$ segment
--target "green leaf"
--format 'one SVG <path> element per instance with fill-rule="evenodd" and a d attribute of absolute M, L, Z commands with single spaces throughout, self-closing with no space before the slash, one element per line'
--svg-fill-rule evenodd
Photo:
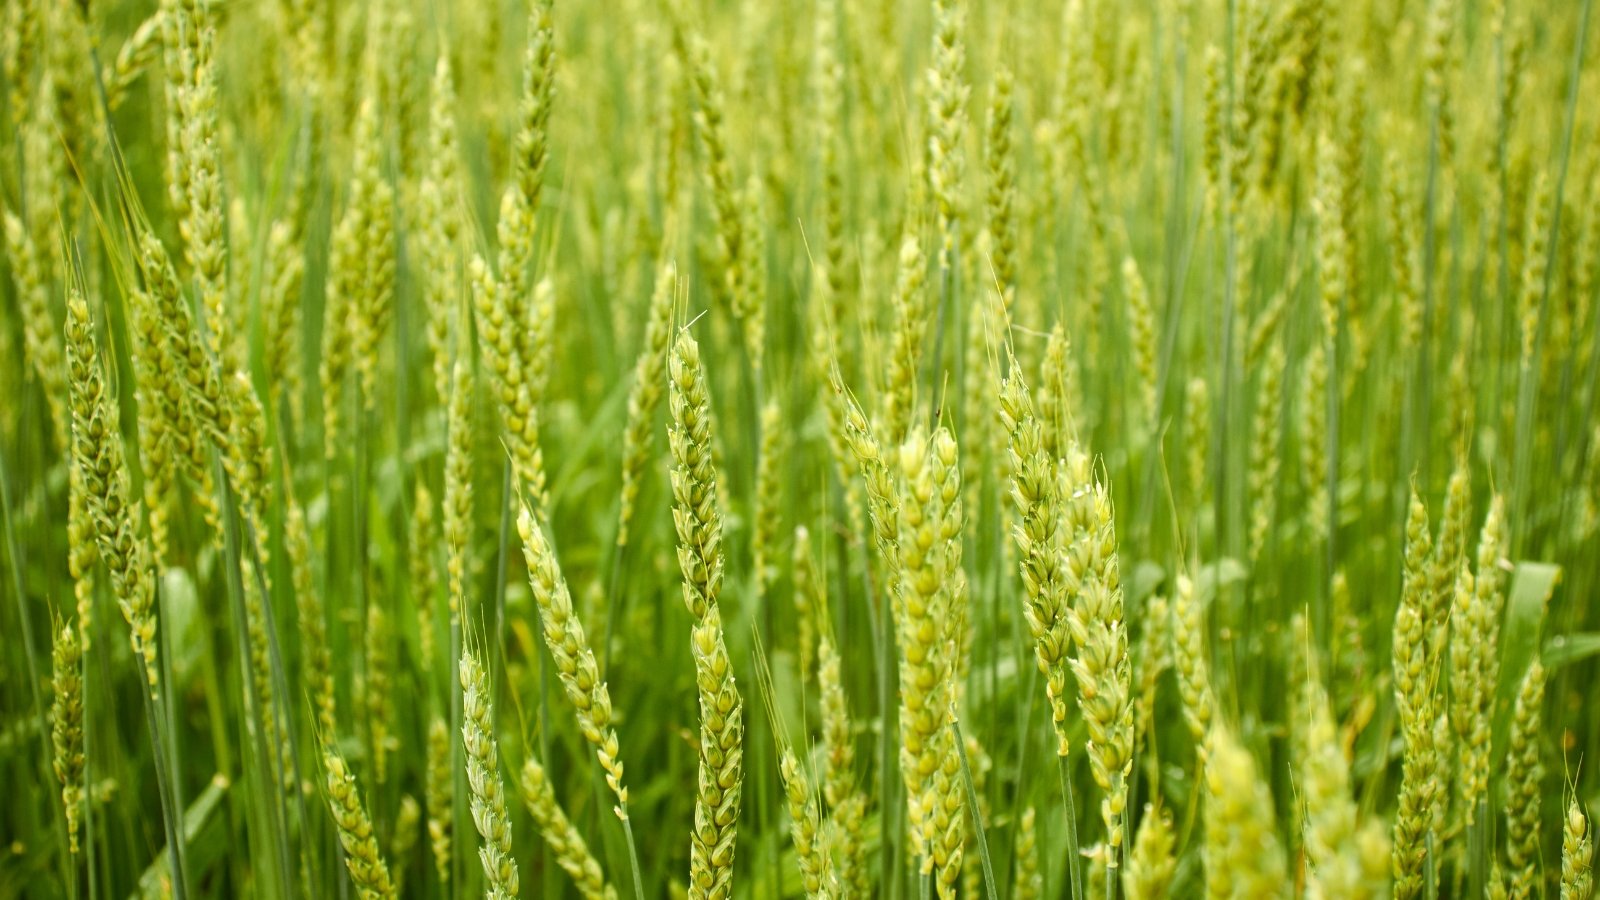
<path fill-rule="evenodd" d="M 1543 662 L 1547 670 L 1552 670 L 1581 661 L 1591 656 L 1600 654 L 1600 632 L 1587 632 L 1570 635 L 1557 635 L 1544 647 Z"/>
<path fill-rule="evenodd" d="M 1494 719 L 1495 747 L 1503 747 L 1510 711 L 1519 684 L 1540 649 L 1542 624 L 1550 598 L 1561 578 L 1561 567 L 1550 563 L 1524 561 L 1517 563 L 1511 580 L 1501 633 L 1500 652 L 1501 664 Z"/>

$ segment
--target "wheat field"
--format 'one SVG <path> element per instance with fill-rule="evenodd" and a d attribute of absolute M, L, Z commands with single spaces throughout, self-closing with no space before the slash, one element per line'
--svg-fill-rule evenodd
<path fill-rule="evenodd" d="M 1600 718 L 1600 106 L 1592 0 L 491 0 L 7 0 L 0 12 L 0 237 L 0 898 L 988 898 L 1561 898 L 1591 898 Z"/>

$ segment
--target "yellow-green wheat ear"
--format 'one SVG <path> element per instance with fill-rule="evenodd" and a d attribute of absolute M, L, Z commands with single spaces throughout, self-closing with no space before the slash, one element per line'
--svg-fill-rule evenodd
<path fill-rule="evenodd" d="M 154 695 L 158 692 L 157 629 L 153 574 L 148 545 L 136 529 L 141 510 L 131 494 L 122 435 L 119 428 L 117 410 L 102 377 L 88 306 L 78 284 L 69 288 L 66 345 L 70 376 L 73 446 L 72 463 L 83 486 L 86 507 L 100 556 L 110 573 L 113 592 L 131 629 L 131 639 L 136 658 L 142 662 L 148 690 Z"/>
<path fill-rule="evenodd" d="M 781 755 L 779 769 L 790 816 L 790 830 L 796 852 L 803 890 L 808 898 L 831 898 L 837 895 L 838 887 L 831 882 L 826 846 L 820 841 L 821 823 L 817 800 L 793 750 L 787 747 Z"/>
<path fill-rule="evenodd" d="M 495 737 L 488 676 L 474 653 L 463 650 L 459 670 L 462 693 L 462 733 L 472 818 L 481 839 L 479 857 L 483 867 L 487 900 L 514 900 L 518 895 L 519 876 L 512 843 L 512 821 L 506 804 L 504 782 L 499 766 L 498 742 Z"/>
<path fill-rule="evenodd" d="M 1065 524 L 1056 461 L 1046 454 L 1042 425 L 1035 414 L 1032 398 L 1014 357 L 999 396 L 1000 419 L 1009 433 L 1010 468 L 1012 475 L 1011 493 L 1018 515 L 1013 535 L 1018 547 L 1024 592 L 1024 618 L 1033 639 L 1035 661 L 1043 677 L 1056 735 L 1058 756 L 1066 756 L 1070 748 L 1067 673 L 1067 659 L 1071 649 L 1068 615 L 1069 607 L 1063 562 Z"/>
<path fill-rule="evenodd" d="M 672 311 L 678 283 L 676 265 L 665 261 L 659 268 L 649 306 L 644 342 L 634 367 L 634 380 L 628 398 L 628 417 L 624 434 L 622 478 L 616 542 L 618 547 L 626 547 L 630 537 L 630 529 L 642 479 L 649 466 L 657 412 L 667 371 L 668 357 L 672 339 Z"/>
<path fill-rule="evenodd" d="M 345 862 L 353 884 L 362 900 L 394 900 L 398 896 L 386 862 L 380 852 L 373 827 L 362 800 L 354 775 L 346 761 L 330 744 L 324 753 L 323 763 L 326 775 L 326 798 L 344 850 Z"/>
<path fill-rule="evenodd" d="M 743 766 L 743 710 L 724 636 L 718 599 L 723 576 L 722 527 L 711 435 L 711 407 L 699 345 L 687 331 L 680 331 L 671 356 L 670 404 L 672 413 L 669 441 L 675 465 L 672 474 L 675 522 L 684 601 L 694 621 L 691 642 L 700 715 L 699 755 L 694 826 L 691 839 L 689 897 L 695 900 L 726 897 L 731 893 L 737 822 L 741 805 Z"/>
<path fill-rule="evenodd" d="M 69 852 L 75 856 L 79 853 L 79 841 L 83 811 L 85 754 L 83 727 L 83 687 L 82 670 L 83 648 L 74 624 L 68 622 L 56 633 L 52 649 L 52 679 L 53 701 L 51 709 L 51 720 L 54 772 L 61 785 L 61 794 L 69 843 Z"/>
<path fill-rule="evenodd" d="M 1593 894 L 1592 856 L 1593 852 L 1593 830 L 1591 822 L 1575 795 L 1571 800 L 1563 820 L 1562 860 L 1560 896 L 1561 900 L 1590 900 Z"/>
<path fill-rule="evenodd" d="M 1152 804 L 1145 805 L 1122 878 L 1124 894 L 1131 900 L 1156 900 L 1167 897 L 1177 861 L 1173 855 L 1175 838 L 1171 816 L 1167 811 Z"/>
<path fill-rule="evenodd" d="M 615 900 L 616 892 L 606 881 L 602 869 L 579 832 L 559 804 L 548 776 L 540 764 L 531 757 L 524 763 L 520 783 L 521 798 L 558 864 L 572 879 L 580 894 L 587 900 Z"/>
<path fill-rule="evenodd" d="M 1249 751 L 1243 747 L 1224 725 L 1213 723 L 1206 739 L 1204 773 L 1207 786 L 1202 857 L 1204 861 L 1207 897 L 1219 898 L 1277 897 L 1287 895 L 1289 884 L 1283 852 L 1275 834 L 1271 796 Z"/>
<path fill-rule="evenodd" d="M 538 607 L 545 640 L 554 661 L 558 677 L 575 711 L 580 731 L 594 749 L 617 803 L 616 812 L 619 817 L 626 817 L 628 793 L 623 781 L 623 764 L 619 757 L 619 742 L 613 723 L 613 713 L 609 691 L 601 673 L 584 627 L 574 608 L 568 587 L 542 528 L 524 504 L 518 519 L 530 584 Z"/>

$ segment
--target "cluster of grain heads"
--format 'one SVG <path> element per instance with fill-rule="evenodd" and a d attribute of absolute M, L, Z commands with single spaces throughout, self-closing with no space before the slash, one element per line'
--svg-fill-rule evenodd
<path fill-rule="evenodd" d="M 808 900 L 828 900 L 839 895 L 839 887 L 833 880 L 837 870 L 829 861 L 829 849 L 822 839 L 822 823 L 816 795 L 792 748 L 786 748 L 781 755 L 779 768 L 790 818 L 790 829 L 797 855 L 803 890 Z"/>
<path fill-rule="evenodd" d="M 428 162 L 418 192 L 420 230 L 416 238 L 422 265 L 423 297 L 427 315 L 427 336 L 432 359 L 435 391 L 442 404 L 447 404 L 451 395 L 453 347 L 449 330 L 459 307 L 461 206 L 464 201 L 457 144 L 456 91 L 448 54 L 441 53 L 436 63 L 428 121 Z M 457 338 L 464 344 L 464 335 Z"/>
<path fill-rule="evenodd" d="M 672 314 L 678 286 L 677 267 L 669 261 L 659 267 L 649 305 L 644 341 L 634 367 L 634 379 L 628 396 L 628 423 L 624 433 L 622 458 L 623 462 L 616 541 L 617 547 L 626 547 L 642 478 L 650 461 L 655 425 L 655 417 L 662 393 L 661 384 L 665 377 L 672 334 Z"/>
<path fill-rule="evenodd" d="M 1057 739 L 1057 755 L 1066 756 L 1069 750 L 1067 662 L 1070 651 L 1070 609 L 1064 565 L 1064 503 L 1060 493 L 1063 487 L 1055 459 L 1047 455 L 1040 423 L 1034 412 L 1033 400 L 1022 379 L 1021 368 L 1014 361 L 1000 393 L 1000 416 L 1009 433 L 1012 492 L 1018 514 L 1014 534 L 1018 547 L 1025 600 L 1024 617 L 1032 637 L 1036 662 L 1043 677 Z"/>
<path fill-rule="evenodd" d="M 1452 711 L 1451 720 L 1457 739 L 1461 793 L 1468 825 L 1477 824 L 1479 809 L 1487 799 L 1490 762 L 1490 734 L 1499 667 L 1499 630 L 1504 601 L 1502 590 L 1504 576 L 1500 568 L 1501 556 L 1506 546 L 1504 498 L 1496 494 L 1486 516 L 1479 541 L 1475 571 L 1469 573 L 1462 565 L 1451 616 Z"/>
<path fill-rule="evenodd" d="M 529 13 L 529 37 L 523 68 L 517 132 L 513 138 L 512 181 L 502 199 L 498 232 L 502 286 L 519 306 L 527 301 L 533 281 L 534 242 L 536 222 L 548 153 L 548 123 L 555 92 L 555 65 L 553 21 L 550 3 L 541 0 L 531 5 Z M 519 332 L 521 341 L 529 340 L 527 309 L 521 307 L 516 320 L 525 326 Z M 524 344 L 519 350 L 525 363 L 533 362 L 527 353 L 531 346 Z"/>
<path fill-rule="evenodd" d="M 831 635 L 825 634 L 819 639 L 817 649 L 818 665 L 817 674 L 822 712 L 823 750 L 822 795 L 828 809 L 826 844 L 832 880 L 844 896 L 867 896 L 871 890 L 866 858 L 867 850 L 862 832 L 869 798 L 856 784 L 854 735 L 842 675 L 841 660 Z"/>
<path fill-rule="evenodd" d="M 600 866 L 589 850 L 587 844 L 559 805 L 545 770 L 538 761 L 530 757 L 522 769 L 520 784 L 521 796 L 541 835 L 550 848 L 556 862 L 571 878 L 585 900 L 616 900 L 616 891 L 606 881 Z"/>
<path fill-rule="evenodd" d="M 482 842 L 479 848 L 487 900 L 512 900 L 518 896 L 519 876 L 512 845 L 512 824 L 506 802 L 504 784 L 499 765 L 498 742 L 494 734 L 494 722 L 487 674 L 472 651 L 462 650 L 459 672 L 462 695 L 462 738 L 470 797 L 471 816 Z"/>
<path fill-rule="evenodd" d="M 901 757 L 911 828 L 924 859 L 924 871 L 936 871 L 940 897 L 953 897 L 961 869 L 966 810 L 956 733 L 958 655 L 966 619 L 966 579 L 961 564 L 962 519 L 957 448 L 951 433 L 942 428 L 929 436 L 915 429 L 896 453 L 898 476 L 896 503 L 899 510 L 897 561 L 899 594 L 895 617 L 900 656 L 901 703 L 900 714 Z"/>
<path fill-rule="evenodd" d="M 726 100 L 711 58 L 710 44 L 699 34 L 686 37 L 680 34 L 677 39 L 679 54 L 688 70 L 693 91 L 695 130 L 705 154 L 704 175 L 716 231 L 715 294 L 728 307 L 742 328 L 744 347 L 753 368 L 760 370 L 764 343 L 764 302 L 757 287 L 752 232 L 754 225 L 742 207 L 729 150 L 724 119 Z"/>
<path fill-rule="evenodd" d="M 391 857 L 397 863 L 393 878 L 397 896 L 404 896 L 406 883 L 404 876 L 407 869 L 407 862 L 415 848 L 419 833 L 421 818 L 421 807 L 411 794 L 403 794 L 392 828 L 391 843 Z"/>
<path fill-rule="evenodd" d="M 1171 817 L 1167 810 L 1146 803 L 1121 882 L 1125 896 L 1130 900 L 1156 900 L 1167 896 L 1176 865 L 1174 854 L 1175 837 Z"/>
<path fill-rule="evenodd" d="M 721 543 L 723 520 L 713 459 L 710 400 L 698 342 L 685 330 L 675 340 L 670 365 L 670 403 L 672 419 L 668 437 L 674 464 L 671 476 L 683 598 L 694 622 L 690 641 L 700 710 L 699 765 L 690 858 L 690 898 L 721 898 L 730 896 L 743 777 L 743 706 L 724 639 L 718 598 L 723 577 L 724 558 Z"/>
<path fill-rule="evenodd" d="M 574 608 L 568 587 L 542 528 L 524 504 L 518 519 L 518 528 L 523 544 L 530 583 L 537 606 L 546 644 L 554 661 L 557 676 L 575 710 L 580 732 L 594 749 L 617 803 L 615 811 L 619 818 L 627 819 L 627 791 L 623 783 L 623 774 L 609 691 L 602 677 L 586 632 Z"/>
<path fill-rule="evenodd" d="M 1275 834 L 1272 803 L 1266 781 L 1261 778 L 1250 752 L 1238 742 L 1226 725 L 1212 724 L 1205 743 L 1205 774 L 1207 789 L 1204 816 L 1203 855 L 1207 898 L 1242 900 L 1286 896 L 1290 886 L 1282 848 Z"/>
<path fill-rule="evenodd" d="M 388 865 L 380 851 L 374 829 L 360 795 L 354 775 L 344 757 L 330 745 L 324 750 L 323 765 L 326 775 L 326 797 L 338 834 L 351 880 L 362 900 L 396 900 L 398 893 L 391 878 Z"/>
<path fill-rule="evenodd" d="M 958 266 L 959 226 L 962 216 L 962 187 L 965 165 L 964 137 L 967 121 L 966 107 L 970 90 L 966 74 L 966 10 L 960 0 L 935 0 L 931 63 L 927 75 L 928 122 L 927 127 L 927 175 L 936 213 L 940 242 L 939 263 L 943 279 L 950 279 Z"/>
<path fill-rule="evenodd" d="M 447 413 L 447 442 L 444 467 L 443 528 L 446 545 L 450 623 L 453 629 L 459 622 L 459 598 L 464 596 L 466 578 L 471 562 L 470 549 L 473 509 L 472 464 L 472 421 L 474 380 L 470 370 L 463 363 L 457 362 L 451 380 L 449 405 Z"/>
<path fill-rule="evenodd" d="M 33 238 L 19 216 L 8 207 L 4 211 L 4 240 L 16 294 L 24 334 L 23 347 L 33 375 L 41 384 L 49 410 L 56 446 L 63 451 L 68 450 L 70 419 L 67 406 L 68 388 L 62 348 L 50 303 L 50 288 Z"/>
<path fill-rule="evenodd" d="M 1315 656 L 1308 660 L 1308 677 L 1301 693 L 1296 747 L 1305 801 L 1305 848 L 1307 859 L 1307 897 L 1312 898 L 1376 898 L 1387 896 L 1390 858 L 1388 842 L 1378 822 L 1359 824 L 1356 801 L 1351 797 L 1350 768 L 1326 694 L 1316 672 Z M 1297 618 L 1296 635 L 1305 635 L 1304 618 Z"/>
<path fill-rule="evenodd" d="M 516 478 L 542 508 L 544 503 L 545 477 L 543 456 L 539 441 L 539 414 L 517 344 L 517 337 L 524 325 L 518 317 L 508 286 L 491 274 L 482 256 L 474 256 L 469 267 L 479 346 L 488 370 L 489 384 L 496 397 Z"/>
<path fill-rule="evenodd" d="M 70 375 L 73 458 L 73 467 L 80 478 L 98 552 L 111 576 L 112 590 L 131 629 L 132 648 L 143 667 L 148 691 L 154 696 L 158 690 L 155 590 L 149 547 L 137 529 L 140 512 L 138 501 L 132 497 L 116 406 L 104 383 L 87 302 L 76 284 L 68 295 L 65 346 Z"/>
<path fill-rule="evenodd" d="M 1563 824 L 1562 859 L 1560 900 L 1589 900 L 1593 893 L 1592 855 L 1593 851 L 1593 834 L 1589 819 L 1576 797 L 1570 800 Z"/>
<path fill-rule="evenodd" d="M 284 539 L 297 606 L 297 620 L 301 649 L 302 683 L 306 686 L 314 716 L 315 731 L 326 739 L 333 739 L 337 717 L 333 659 L 327 632 L 327 611 L 322 593 L 314 583 L 311 562 L 312 544 L 303 508 L 291 492 L 285 498 Z"/>
<path fill-rule="evenodd" d="M 1437 682 L 1441 661 L 1432 655 L 1427 620 L 1431 600 L 1430 561 L 1431 545 L 1427 510 L 1413 487 L 1408 507 L 1401 598 L 1395 617 L 1392 662 L 1397 708 L 1404 747 L 1402 778 L 1393 835 L 1393 863 L 1394 893 L 1402 900 L 1422 895 L 1426 857 L 1437 826 L 1433 816 L 1441 786 L 1436 776 L 1440 749 L 1433 741 L 1440 706 Z"/>
<path fill-rule="evenodd" d="M 786 433 L 788 429 L 781 406 L 776 399 L 768 399 L 760 411 L 760 444 L 757 463 L 753 517 L 754 525 L 752 536 L 752 571 L 753 593 L 759 603 L 766 601 L 770 585 L 779 577 L 777 561 L 783 484 L 787 446 Z"/>
<path fill-rule="evenodd" d="M 923 288 L 926 270 L 926 262 L 920 243 L 914 235 L 907 234 L 901 244 L 897 282 L 892 297 L 894 325 L 881 413 L 885 439 L 893 444 L 903 440 L 914 416 L 921 342 L 927 329 L 927 308 Z"/>
<path fill-rule="evenodd" d="M 1196 745 L 1201 744 L 1210 730 L 1215 705 L 1210 678 L 1210 664 L 1206 644 L 1206 626 L 1203 607 L 1196 596 L 1193 581 L 1187 575 L 1179 574 L 1176 579 L 1176 588 L 1172 608 L 1172 628 L 1173 658 L 1185 721 Z"/>
<path fill-rule="evenodd" d="M 1507 856 L 1510 867 L 1510 897 L 1529 898 L 1537 895 L 1541 873 L 1541 790 L 1544 771 L 1540 751 L 1540 735 L 1546 676 L 1544 666 L 1535 658 L 1522 680 L 1516 698 L 1510 732 L 1504 785 L 1507 793 L 1505 801 Z"/>
<path fill-rule="evenodd" d="M 1134 744 L 1133 704 L 1127 634 L 1113 510 L 1107 486 L 1092 473 L 1086 455 L 1076 450 L 1070 452 L 1062 474 L 1073 491 L 1068 514 L 1072 534 L 1066 555 L 1064 582 L 1073 603 L 1068 618 L 1077 654 L 1070 660 L 1089 737 L 1086 747 L 1094 779 L 1105 795 L 1100 808 L 1107 830 L 1106 865 L 1115 869 L 1123 841 L 1122 819 L 1127 805 L 1127 776 L 1132 764 Z"/>
<path fill-rule="evenodd" d="M 1023 810 L 1018 822 L 1015 844 L 1016 868 L 1013 896 L 1018 900 L 1040 900 L 1044 895 L 1043 874 L 1040 869 L 1036 810 L 1031 806 Z"/>
<path fill-rule="evenodd" d="M 429 723 L 425 764 L 425 789 L 424 800 L 427 810 L 427 825 L 430 847 L 439 879 L 442 885 L 448 885 L 452 874 L 453 852 L 452 831 L 453 821 L 453 791 L 452 752 L 449 726 L 443 716 L 435 716 Z"/>
<path fill-rule="evenodd" d="M 82 671 L 83 649 L 75 624 L 68 622 L 57 632 L 52 649 L 52 688 L 51 729 L 54 772 L 61 785 L 61 799 L 63 806 L 70 852 L 75 857 L 78 853 L 83 811 L 85 755 L 83 727 L 83 686 Z"/>

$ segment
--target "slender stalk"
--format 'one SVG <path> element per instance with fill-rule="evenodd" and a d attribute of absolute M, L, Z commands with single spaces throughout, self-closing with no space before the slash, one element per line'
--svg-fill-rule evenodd
<path fill-rule="evenodd" d="M 1079 841 L 1076 818 L 1076 806 L 1070 769 L 1069 758 L 1065 756 L 1058 756 L 1058 763 L 1067 831 L 1066 864 L 1071 892 L 1071 900 L 1086 900 L 1081 871 Z"/>

